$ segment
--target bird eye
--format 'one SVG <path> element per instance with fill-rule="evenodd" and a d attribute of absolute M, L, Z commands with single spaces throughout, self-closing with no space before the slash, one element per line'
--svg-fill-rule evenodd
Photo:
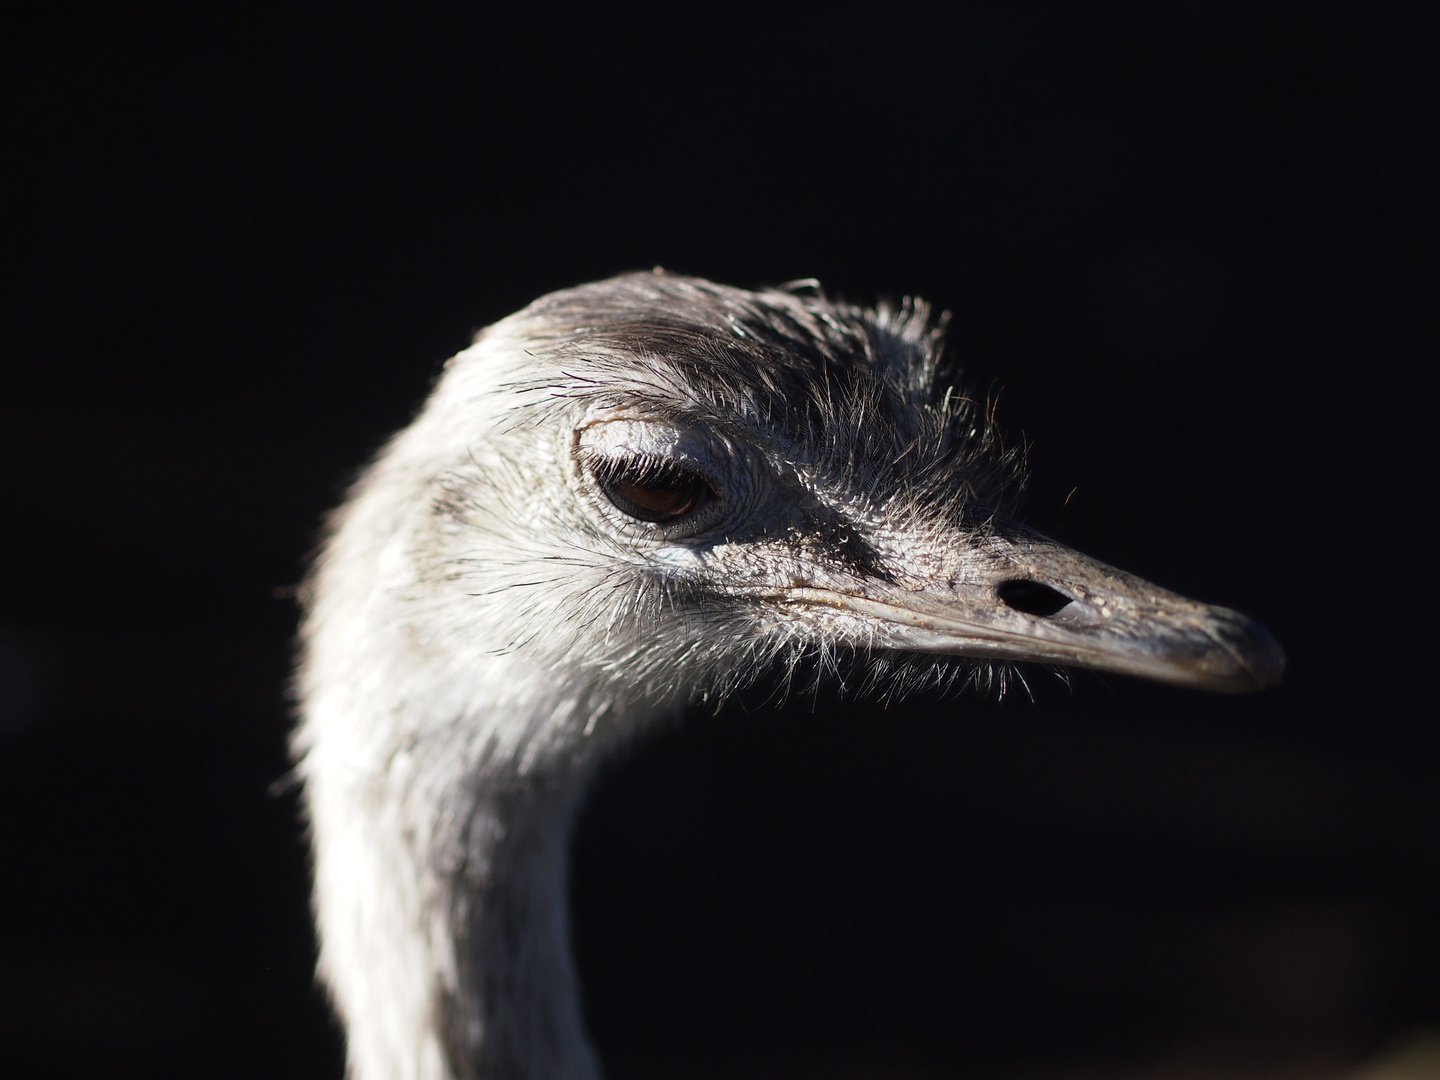
<path fill-rule="evenodd" d="M 704 479 L 691 472 L 670 467 L 650 468 L 629 464 L 622 464 L 598 470 L 598 478 L 601 488 L 612 503 L 625 514 L 649 523 L 666 523 L 675 521 L 692 513 L 714 498 L 714 492 Z"/>

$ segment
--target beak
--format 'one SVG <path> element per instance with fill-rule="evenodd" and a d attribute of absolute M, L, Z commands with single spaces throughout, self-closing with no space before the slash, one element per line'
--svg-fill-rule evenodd
<path fill-rule="evenodd" d="M 799 585 L 785 590 L 784 603 L 789 612 L 848 624 L 849 636 L 869 646 L 1006 661 L 1025 661 L 1085 667 L 1218 692 L 1245 693 L 1277 684 L 1284 676 L 1285 656 L 1277 641 L 1262 625 L 1233 610 L 1199 603 L 1167 591 L 1039 535 L 1019 532 L 987 538 L 955 564 L 953 556 L 933 561 L 934 572 L 922 575 L 903 570 L 888 582 L 873 581 L 837 589 Z"/>

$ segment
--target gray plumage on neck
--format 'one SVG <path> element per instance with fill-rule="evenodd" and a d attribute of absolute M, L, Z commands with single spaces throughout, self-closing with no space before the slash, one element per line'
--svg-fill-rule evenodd
<path fill-rule="evenodd" d="M 346 1025 L 352 1077 L 589 1080 L 600 1072 L 584 1032 L 564 906 L 568 835 L 588 777 L 609 748 L 694 700 L 717 700 L 758 673 L 853 651 L 884 667 L 900 656 L 1076 663 L 1213 689 L 1248 690 L 1278 679 L 1283 661 L 1271 638 L 1241 615 L 1178 598 L 1009 522 L 1020 467 L 942 362 L 940 329 L 922 302 L 868 310 L 829 301 L 816 289 L 750 292 L 659 272 L 630 275 L 549 295 L 488 329 L 449 364 L 421 415 L 385 447 L 338 512 L 308 588 L 296 750 L 313 840 L 321 974 Z"/>

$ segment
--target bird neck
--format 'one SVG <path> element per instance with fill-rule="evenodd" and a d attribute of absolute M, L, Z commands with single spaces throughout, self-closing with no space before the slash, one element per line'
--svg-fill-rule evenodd
<path fill-rule="evenodd" d="M 582 698 L 498 704 L 396 724 L 404 705 L 361 702 L 347 694 L 352 711 L 345 722 L 322 701 L 311 702 L 311 743 L 302 762 L 315 852 L 315 906 L 321 938 L 320 969 L 346 1022 L 352 1080 L 598 1080 L 600 1068 L 584 1032 L 578 980 L 570 948 L 567 902 L 568 850 L 572 822 L 596 763 L 620 738 L 612 714 Z M 390 733 L 382 743 L 362 734 L 382 726 Z"/>
<path fill-rule="evenodd" d="M 435 1001 L 436 1030 L 451 1074 L 459 1080 L 546 1077 L 562 1080 L 599 1080 L 599 1067 L 583 1027 L 580 989 L 570 944 L 568 909 L 568 850 L 572 824 L 583 790 L 582 777 L 542 774 L 479 785 L 459 839 L 437 870 L 447 878 L 450 947 L 455 958 L 454 980 Z"/>

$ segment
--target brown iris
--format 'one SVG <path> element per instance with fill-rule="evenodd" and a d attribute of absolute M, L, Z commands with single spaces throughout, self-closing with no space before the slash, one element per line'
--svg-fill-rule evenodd
<path fill-rule="evenodd" d="M 659 523 L 674 521 L 698 509 L 711 495 L 710 486 L 700 477 L 690 472 L 668 468 L 632 469 L 621 467 L 601 475 L 601 484 L 607 496 L 622 512 L 646 522 Z"/>

